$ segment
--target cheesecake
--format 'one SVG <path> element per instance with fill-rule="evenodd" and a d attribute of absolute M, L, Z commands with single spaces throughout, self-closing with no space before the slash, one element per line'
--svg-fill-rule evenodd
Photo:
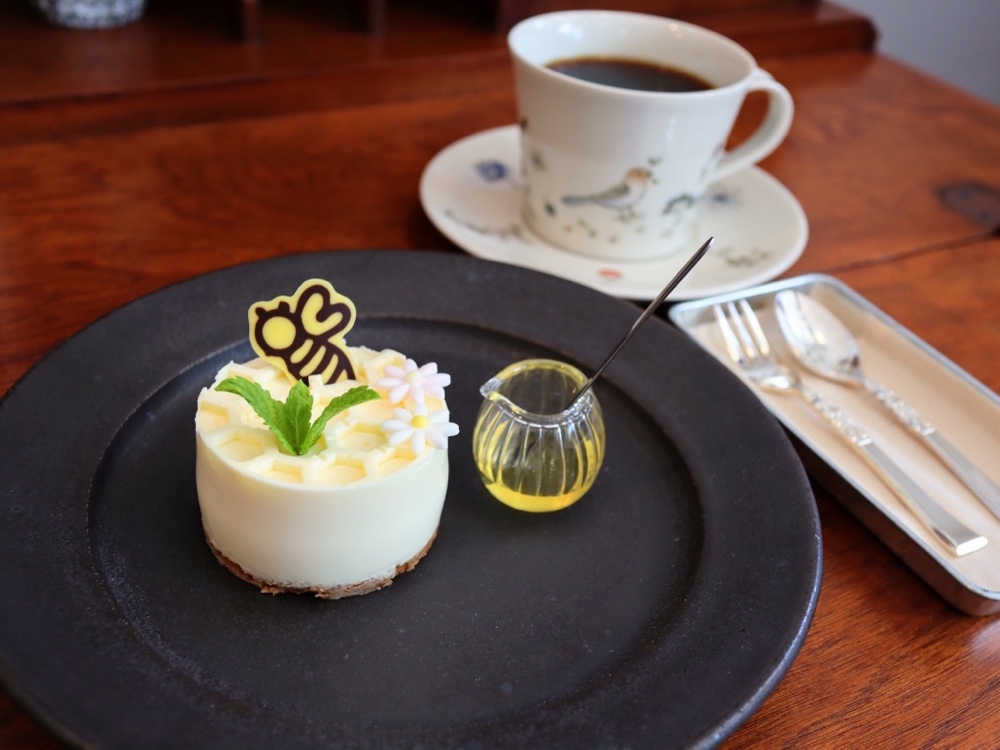
<path fill-rule="evenodd" d="M 447 490 L 449 472 L 447 439 L 459 430 L 450 420 L 443 389 L 451 380 L 432 363 L 421 366 L 393 348 L 379 351 L 337 342 L 337 369 L 317 358 L 319 370 L 341 370 L 334 382 L 325 382 L 323 373 L 291 372 L 272 356 L 225 364 L 198 396 L 195 423 L 197 492 L 205 538 L 216 558 L 231 572 L 267 593 L 307 593 L 331 599 L 371 592 L 390 584 L 397 575 L 410 570 L 427 554 L 436 537 Z M 308 421 L 315 421 L 330 403 L 363 386 L 373 391 L 369 399 L 344 409 L 325 422 L 317 440 L 298 456 L 246 398 L 222 387 L 235 381 L 261 389 L 276 402 L 291 402 L 293 387 L 307 388 L 312 403 Z"/>

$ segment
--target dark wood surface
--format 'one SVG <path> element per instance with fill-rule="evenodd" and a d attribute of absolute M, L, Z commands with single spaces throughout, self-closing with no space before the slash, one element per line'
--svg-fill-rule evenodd
<path fill-rule="evenodd" d="M 52 347 L 107 312 L 145 293 L 209 270 L 292 252 L 363 248 L 457 249 L 435 230 L 420 208 L 416 189 L 422 169 L 435 153 L 463 135 L 514 121 L 514 99 L 503 37 L 471 21 L 417 13 L 415 7 L 390 8 L 384 38 L 316 18 L 311 5 L 291 3 L 285 16 L 263 12 L 262 43 L 250 46 L 231 36 L 225 13 L 182 16 L 183 3 L 115 32 L 73 32 L 44 27 L 13 1 L 0 5 L 0 389 L 3 393 Z M 823 13 L 870 31 L 857 17 L 823 3 L 805 28 L 801 9 L 785 6 L 755 27 L 746 10 L 721 15 L 714 22 L 757 49 L 762 64 L 790 89 L 798 110 L 788 141 L 762 165 L 796 194 L 809 217 L 811 235 L 805 254 L 785 275 L 822 271 L 843 280 L 994 390 L 1000 390 L 1000 241 L 995 228 L 945 206 L 940 191 L 970 181 L 1000 192 L 1000 110 L 869 51 L 859 39 L 831 46 Z M 925 747 L 978 748 L 995 746 L 1000 730 L 1000 618 L 971 618 L 952 609 L 817 486 L 825 549 L 823 588 L 816 617 L 801 653 L 773 695 L 724 745 L 728 748 Z M 0 747 L 37 750 L 57 744 L 4 693 L 0 692 Z M 753 100 L 737 131 L 744 134 L 760 111 Z M 785 41 L 773 28 L 776 13 L 791 24 Z M 815 51 L 803 50 L 802 33 L 814 33 Z"/>

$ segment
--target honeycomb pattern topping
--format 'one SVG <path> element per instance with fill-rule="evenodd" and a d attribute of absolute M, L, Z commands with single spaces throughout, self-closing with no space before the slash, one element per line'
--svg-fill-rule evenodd
<path fill-rule="evenodd" d="M 196 429 L 210 449 L 247 473 L 278 482 L 307 486 L 345 487 L 376 480 L 402 469 L 417 458 L 408 441 L 392 447 L 380 425 L 393 416 L 393 405 L 385 398 L 364 403 L 341 412 L 328 423 L 319 442 L 305 456 L 291 456 L 281 451 L 274 435 L 244 399 L 234 394 L 214 390 L 214 385 L 229 377 L 243 377 L 259 384 L 280 400 L 286 399 L 293 383 L 278 369 L 261 358 L 244 364 L 231 363 L 220 370 L 212 387 L 202 390 L 198 400 Z M 382 376 L 386 365 L 402 366 L 404 356 L 392 350 L 376 352 L 359 347 L 350 350 L 356 364 L 358 380 L 326 384 L 317 376 L 310 377 L 307 384 L 314 398 L 314 419 L 332 399 L 360 383 L 374 385 Z M 446 409 L 444 401 L 436 399 L 435 408 Z M 434 450 L 430 445 L 423 452 Z"/>

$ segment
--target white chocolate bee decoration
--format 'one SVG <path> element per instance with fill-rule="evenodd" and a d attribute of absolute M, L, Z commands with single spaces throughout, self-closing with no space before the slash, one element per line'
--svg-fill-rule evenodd
<path fill-rule="evenodd" d="M 311 279 L 302 283 L 294 294 L 256 303 L 249 308 L 250 341 L 257 354 L 286 373 L 294 380 L 304 380 L 316 374 L 328 385 L 343 378 L 355 380 L 355 372 L 344 341 L 345 334 L 353 327 L 356 316 L 355 306 L 350 299 L 337 293 L 330 283 L 322 279 Z"/>

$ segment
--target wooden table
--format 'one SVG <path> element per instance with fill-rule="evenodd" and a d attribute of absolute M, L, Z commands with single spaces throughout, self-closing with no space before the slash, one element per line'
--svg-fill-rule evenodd
<path fill-rule="evenodd" d="M 339 63 L 296 66 L 275 59 L 275 47 L 246 46 L 198 26 L 186 36 L 187 55 L 162 56 L 177 21 L 171 17 L 97 38 L 39 26 L 9 2 L 0 6 L 0 49 L 18 52 L 0 67 L 0 392 L 4 392 L 52 347 L 107 312 L 143 294 L 212 269 L 293 252 L 356 248 L 456 249 L 437 232 L 421 211 L 416 190 L 422 168 L 438 151 L 463 135 L 514 121 L 512 81 L 501 35 L 439 19 L 419 38 L 412 24 L 389 18 L 389 36 L 378 40 L 342 31 Z M 1000 191 L 1000 111 L 886 58 L 849 46 L 807 52 L 800 37 L 747 33 L 764 66 L 790 89 L 798 109 L 788 141 L 762 166 L 796 193 L 810 220 L 811 237 L 804 255 L 785 275 L 819 271 L 840 278 L 990 387 L 1000 391 L 1000 242 L 996 228 L 945 207 L 938 193 L 952 184 L 975 183 Z M 995 746 L 1000 729 L 1000 618 L 970 618 L 947 605 L 817 486 L 824 547 L 823 589 L 812 628 L 788 675 L 758 711 L 725 744 L 726 748 L 927 747 L 979 748 Z M 56 741 L 0 692 L 0 746 L 20 750 L 56 747 Z M 31 58 L 35 78 L 16 67 Z"/>

